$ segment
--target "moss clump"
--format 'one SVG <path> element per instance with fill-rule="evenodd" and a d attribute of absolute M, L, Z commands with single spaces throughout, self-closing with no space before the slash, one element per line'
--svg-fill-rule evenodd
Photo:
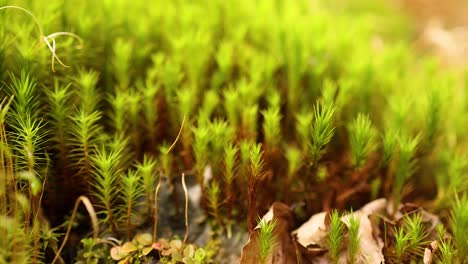
<path fill-rule="evenodd" d="M 97 209 L 101 233 L 117 238 L 134 236 L 138 229 L 153 224 L 158 191 L 164 179 L 174 188 L 176 176 L 184 172 L 195 177 L 202 190 L 201 207 L 216 218 L 219 227 L 247 217 L 249 230 L 253 230 L 257 215 L 263 213 L 274 200 L 284 200 L 290 203 L 305 202 L 307 215 L 323 209 L 359 207 L 375 197 L 390 197 L 396 210 L 405 200 L 428 201 L 432 210 L 449 219 L 453 239 L 445 243 L 445 249 L 453 249 L 453 258 L 444 253 L 444 259 L 467 260 L 463 252 L 466 199 L 461 193 L 466 192 L 467 106 L 466 88 L 468 75 L 446 70 L 430 58 L 412 51 L 410 26 L 405 18 L 381 1 L 295 1 L 248 0 L 226 1 L 119 1 L 61 1 L 54 3 L 42 1 L 8 1 L 21 7 L 0 8 L 0 77 L 2 83 L 0 125 L 0 220 L 6 222 L 5 237 L 17 236 L 20 241 L 15 244 L 0 244 L 0 248 L 12 249 L 13 254 L 0 252 L 0 257 L 18 263 L 25 258 L 46 262 L 56 247 L 49 242 L 50 226 L 62 226 L 77 197 L 86 194 Z M 395 231 L 404 242 L 405 228 Z M 174 193 L 175 208 L 181 208 Z"/>

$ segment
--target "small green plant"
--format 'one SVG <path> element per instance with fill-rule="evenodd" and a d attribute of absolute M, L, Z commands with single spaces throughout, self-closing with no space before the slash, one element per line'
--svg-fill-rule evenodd
<path fill-rule="evenodd" d="M 441 224 L 440 224 L 435 228 L 437 228 L 438 238 L 437 242 L 439 252 L 440 253 L 436 255 L 438 262 L 439 263 L 455 263 L 455 258 L 454 245 L 451 237 L 446 237 L 447 231 L 445 227 Z"/>
<path fill-rule="evenodd" d="M 272 220 L 268 221 L 264 219 L 260 219 L 258 222 L 259 230 L 258 234 L 259 252 L 259 260 L 261 264 L 267 263 L 278 243 L 277 238 L 275 234 L 276 220 Z"/>
<path fill-rule="evenodd" d="M 119 179 L 121 176 L 122 170 L 119 166 L 119 160 L 123 153 L 123 149 L 115 148 L 117 149 L 108 149 L 107 146 L 102 146 L 96 149 L 96 153 L 92 156 L 91 160 L 93 165 L 93 180 L 92 184 L 94 189 L 92 193 L 97 200 L 98 215 L 104 216 L 101 218 L 104 223 L 109 225 L 114 235 L 119 235 L 118 220 L 118 213 L 116 209 L 117 200 L 118 196 L 114 195 L 122 190 L 119 184 Z M 131 195 L 135 190 L 130 190 Z M 136 187 L 132 183 L 132 187 Z"/>
<path fill-rule="evenodd" d="M 272 107 L 262 112 L 264 120 L 263 127 L 263 131 L 265 139 L 265 146 L 272 151 L 278 148 L 281 141 L 281 123 L 280 125 L 281 117 L 278 107 Z"/>
<path fill-rule="evenodd" d="M 400 228 L 396 228 L 394 232 L 395 238 L 395 252 L 397 261 L 401 263 L 403 255 L 405 252 L 406 245 L 407 245 L 410 238 L 411 237 L 407 234 L 405 234 L 404 230 L 401 226 Z"/>
<path fill-rule="evenodd" d="M 121 91 L 116 91 L 115 95 L 109 96 L 109 102 L 112 108 L 112 113 L 111 118 L 112 122 L 112 126 L 114 129 L 115 134 L 120 135 L 125 135 L 126 130 L 127 108 L 127 102 L 126 93 Z"/>
<path fill-rule="evenodd" d="M 127 239 L 131 240 L 130 239 L 132 235 L 133 223 L 138 216 L 135 214 L 134 210 L 138 205 L 141 198 L 143 198 L 144 190 L 142 183 L 142 179 L 140 174 L 133 170 L 129 170 L 126 174 L 123 175 L 121 180 L 122 186 L 122 200 L 123 204 L 122 209 L 123 213 L 122 213 L 126 228 L 127 234 Z"/>
<path fill-rule="evenodd" d="M 55 147 L 58 152 L 58 156 L 60 160 L 60 164 L 58 166 L 62 169 L 61 174 L 68 167 L 66 163 L 69 150 L 69 147 L 67 143 L 69 141 L 68 126 L 71 122 L 69 113 L 72 109 L 72 95 L 71 84 L 64 85 L 57 79 L 55 79 L 53 87 L 46 90 L 47 99 L 49 107 L 49 120 L 48 124 L 51 130 L 56 131 L 52 139 L 55 144 Z"/>
<path fill-rule="evenodd" d="M 78 253 L 76 264 L 98 264 L 101 259 L 105 259 L 108 255 L 107 254 L 106 244 L 100 243 L 99 244 L 99 239 L 91 238 L 85 238 L 81 240 L 82 246 L 82 248 Z"/>
<path fill-rule="evenodd" d="M 348 126 L 348 132 L 350 136 L 350 141 L 351 153 L 353 165 L 357 168 L 361 168 L 366 162 L 368 158 L 372 151 L 376 150 L 375 136 L 376 138 L 376 132 L 371 123 L 370 118 L 366 115 L 360 113 Z"/>
<path fill-rule="evenodd" d="M 147 256 L 151 251 L 156 250 L 162 250 L 162 246 L 161 243 L 152 243 L 152 235 L 145 233 L 141 233 L 134 236 L 132 240 L 115 246 L 110 249 L 110 255 L 113 260 L 119 261 L 118 263 L 139 263 L 142 261 L 149 259 L 144 256 Z"/>
<path fill-rule="evenodd" d="M 344 231 L 345 227 L 343 222 L 341 221 L 339 212 L 336 210 L 332 210 L 329 214 L 330 220 L 329 224 L 327 237 L 327 241 L 329 252 L 330 257 L 333 263 L 338 263 L 340 252 L 343 246 L 344 240 Z"/>
<path fill-rule="evenodd" d="M 145 155 L 142 162 L 136 164 L 137 172 L 141 175 L 143 186 L 144 191 L 146 199 L 146 207 L 148 216 L 151 217 L 153 214 L 154 195 L 154 191 L 156 184 L 157 180 L 156 169 L 156 160 L 148 155 Z"/>
<path fill-rule="evenodd" d="M 395 255 L 398 262 L 406 261 L 414 254 L 418 255 L 422 255 L 424 251 L 424 246 L 427 241 L 425 241 L 427 234 L 425 231 L 424 226 L 422 222 L 422 218 L 420 214 L 413 214 L 415 215 L 405 217 L 403 225 L 399 227 L 395 227 L 394 231 L 395 239 Z"/>
<path fill-rule="evenodd" d="M 13 1 L 0 0 L 0 180 L 0 239 L 0 262 L 8 263 L 73 261 L 65 258 L 75 245 L 67 240 L 78 236 L 84 248 L 77 262 L 111 262 L 109 243 L 122 262 L 208 263 L 217 255 L 216 250 L 200 249 L 188 242 L 188 198 L 185 174 L 194 175 L 201 190 L 201 207 L 231 238 L 247 229 L 252 235 L 257 214 L 263 212 L 277 199 L 303 212 L 300 218 L 328 208 L 358 206 L 380 197 L 389 198 L 394 208 L 384 218 L 396 228 L 383 233 L 391 238 L 383 250 L 386 261 L 416 262 L 429 235 L 422 235 L 420 222 L 413 212 L 399 220 L 410 198 L 421 203 L 447 223 L 447 233 L 439 238 L 440 252 L 433 253 L 443 262 L 463 263 L 468 261 L 466 255 L 467 155 L 466 116 L 468 74 L 448 67 L 414 50 L 411 40 L 415 32 L 407 19 L 381 1 L 300 0 L 296 1 L 244 0 L 207 1 L 203 0 L 153 1 L 149 9 L 146 1 L 15 1 L 26 6 L 1 5 Z M 164 242 L 158 236 L 158 218 L 168 212 L 158 207 L 158 194 L 171 194 L 170 200 L 180 212 L 179 186 L 174 180 L 182 172 L 185 195 L 185 237 Z M 333 260 L 348 258 L 349 262 L 359 262 L 359 218 L 351 218 L 347 231 L 340 227 L 339 213 L 335 212 L 326 249 Z M 83 239 L 89 232 L 88 227 L 74 222 L 77 208 L 76 197 L 92 215 L 93 239 Z M 144 243 L 135 238 L 153 225 L 153 235 Z M 69 221 L 60 249 L 56 248 L 55 232 L 61 233 Z M 74 29 L 82 38 L 68 32 L 44 33 L 53 29 Z M 344 254 L 342 236 L 348 239 L 348 252 Z M 428 202 L 436 191 L 438 195 L 433 203 Z M 78 67 L 68 67 L 67 60 Z"/>
<path fill-rule="evenodd" d="M 215 120 L 207 125 L 209 126 L 211 140 L 210 141 L 210 150 L 211 154 L 209 157 L 210 163 L 215 173 L 221 173 L 221 171 L 217 168 L 221 168 L 223 163 L 222 161 L 223 159 L 224 151 L 226 144 L 229 144 L 233 142 L 234 132 L 231 126 L 227 122 L 219 120 Z"/>
<path fill-rule="evenodd" d="M 255 140 L 257 136 L 257 125 L 258 105 L 250 105 L 245 108 L 242 112 L 241 119 L 241 137 L 243 138 Z"/>
<path fill-rule="evenodd" d="M 194 136 L 193 150 L 196 162 L 195 167 L 196 175 L 198 183 L 202 186 L 203 190 L 204 182 L 203 175 L 205 167 L 208 165 L 209 157 L 208 152 L 209 154 L 209 148 L 210 138 L 209 129 L 206 125 L 201 127 L 197 127 L 193 132 Z"/>
<path fill-rule="evenodd" d="M 468 169 L 468 159 L 466 155 L 443 153 L 442 158 L 443 163 L 442 170 L 436 175 L 437 189 L 437 198 L 434 202 L 436 207 L 442 208 L 444 207 L 448 207 L 451 200 L 455 196 L 468 188 L 468 184 L 465 178 L 466 176 L 466 172 Z"/>
<path fill-rule="evenodd" d="M 385 165 L 389 165 L 388 164 L 394 156 L 395 153 L 398 145 L 398 141 L 399 135 L 398 131 L 397 131 L 393 129 L 388 129 L 385 133 L 383 137 L 382 148 L 383 156 L 382 154 L 381 164 Z"/>
<path fill-rule="evenodd" d="M 305 154 L 310 155 L 310 149 L 309 151 L 310 146 L 309 142 L 310 142 L 311 127 L 310 126 L 314 117 L 312 113 L 308 111 L 304 111 L 299 113 L 296 115 L 296 125 L 295 129 L 296 129 L 297 136 L 299 140 L 301 148 L 304 153 Z"/>
<path fill-rule="evenodd" d="M 239 150 L 238 146 L 233 144 L 229 144 L 224 150 L 224 179 L 226 191 L 225 190 L 226 196 L 226 203 L 227 209 L 226 207 L 227 216 L 230 221 L 232 214 L 232 209 L 234 196 L 233 187 L 234 181 L 237 174 L 238 166 L 238 154 Z"/>
<path fill-rule="evenodd" d="M 333 124 L 333 118 L 335 110 L 334 106 L 330 104 L 324 104 L 320 103 L 314 106 L 314 119 L 312 124 L 311 135 L 311 148 L 310 146 L 312 160 L 314 165 L 316 165 L 322 155 L 323 150 L 327 144 L 331 141 L 335 131 Z"/>
<path fill-rule="evenodd" d="M 393 192 L 394 211 L 395 213 L 397 206 L 401 203 L 403 187 L 405 183 L 414 173 L 416 164 L 415 163 L 414 156 L 416 152 L 416 147 L 420 140 L 419 136 L 414 137 L 402 136 L 398 140 L 399 147 L 397 167 L 395 173 L 395 177 L 393 183 Z"/>
<path fill-rule="evenodd" d="M 70 142 L 68 144 L 71 146 L 70 157 L 77 172 L 77 174 L 84 182 L 85 187 L 88 191 L 91 190 L 91 185 L 92 163 L 91 158 L 95 152 L 99 134 L 102 132 L 102 128 L 98 123 L 102 115 L 98 110 L 88 114 L 82 109 L 81 109 L 71 116 L 71 123 L 69 127 L 70 139 L 69 137 Z"/>
<path fill-rule="evenodd" d="M 195 250 L 195 246 L 191 244 L 184 246 L 180 240 L 172 240 L 170 241 L 162 240 L 159 242 L 161 245 L 161 255 L 164 257 L 160 260 L 161 263 L 174 264 L 180 263 L 189 264 L 204 264 L 208 262 L 207 253 L 203 248 L 199 248 Z"/>
<path fill-rule="evenodd" d="M 286 186 L 285 190 L 285 194 L 286 199 L 290 199 L 287 197 L 289 197 L 288 192 L 292 186 L 293 181 L 294 183 L 294 178 L 297 177 L 297 174 L 303 164 L 304 161 L 301 150 L 293 146 L 289 146 L 286 150 L 286 159 L 288 163 L 287 176 Z"/>
<path fill-rule="evenodd" d="M 147 138 L 152 146 L 156 145 L 157 141 L 157 137 L 159 132 L 157 128 L 157 122 L 159 117 L 158 112 L 158 104 L 157 106 L 158 95 L 160 92 L 160 84 L 155 82 L 156 74 L 150 71 L 144 83 L 139 86 L 139 90 L 142 95 L 142 109 L 144 117 L 144 126 L 148 134 Z"/>
<path fill-rule="evenodd" d="M 361 241 L 359 234 L 360 224 L 360 220 L 351 210 L 351 216 L 349 217 L 348 228 L 348 262 L 352 264 L 357 263 L 358 261 L 357 257 L 359 253 L 360 249 Z"/>
<path fill-rule="evenodd" d="M 460 263 L 465 263 L 468 259 L 468 253 L 464 249 L 468 248 L 468 196 L 465 192 L 459 199 L 456 195 L 453 201 L 452 210 L 450 222 L 450 226 L 453 232 L 454 242 L 456 250 L 455 250 L 457 258 Z"/>
<path fill-rule="evenodd" d="M 250 146 L 249 157 L 250 162 L 248 178 L 248 220 L 247 218 L 249 232 L 253 232 L 256 223 L 255 219 L 256 215 L 257 197 L 257 192 L 258 184 L 266 177 L 265 164 L 263 160 L 263 151 L 261 150 L 262 144 L 255 144 Z"/>
<path fill-rule="evenodd" d="M 218 183 L 216 181 L 212 181 L 208 187 L 207 188 L 207 200 L 208 206 L 210 209 L 211 213 L 216 220 L 219 226 L 222 227 L 223 223 L 221 219 L 221 217 L 219 209 L 221 204 L 220 203 L 220 194 L 221 190 Z"/>

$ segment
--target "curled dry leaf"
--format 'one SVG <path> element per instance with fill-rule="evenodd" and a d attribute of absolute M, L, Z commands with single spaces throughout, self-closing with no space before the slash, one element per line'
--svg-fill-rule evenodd
<path fill-rule="evenodd" d="M 434 255 L 438 249 L 438 242 L 436 241 L 432 241 L 429 247 L 426 247 L 424 252 L 423 261 L 424 264 L 429 264 L 433 263 Z"/>
<path fill-rule="evenodd" d="M 382 252 L 383 246 L 383 241 L 379 238 L 375 238 L 373 234 L 374 229 L 372 224 L 369 219 L 369 215 L 381 213 L 386 209 L 387 203 L 387 199 L 377 199 L 367 204 L 359 210 L 354 212 L 354 216 L 360 221 L 359 233 L 360 239 L 360 246 L 359 253 L 357 257 L 358 261 L 365 263 L 379 263 L 384 262 L 384 257 Z M 326 247 L 327 225 L 327 212 L 322 212 L 312 216 L 309 220 L 296 230 L 293 233 L 296 237 L 299 244 L 315 251 L 320 251 L 323 253 Z M 314 263 L 329 263 L 329 259 L 325 256 L 314 259 Z M 347 263 L 347 253 L 344 249 L 340 257 L 340 263 Z M 349 219 L 351 215 L 350 214 L 342 216 L 341 220 L 349 227 Z"/>
<path fill-rule="evenodd" d="M 325 222 L 327 214 L 326 212 L 322 212 L 312 216 L 307 222 L 302 225 L 296 230 L 291 233 L 296 236 L 296 239 L 298 243 L 305 247 L 314 246 L 325 247 L 326 245 L 325 238 L 327 234 L 326 231 L 326 224 Z"/>
<path fill-rule="evenodd" d="M 397 221 L 401 221 L 406 215 L 411 214 L 418 213 L 422 216 L 422 221 L 426 228 L 426 232 L 432 236 L 432 238 L 436 238 L 436 227 L 440 224 L 441 224 L 440 218 L 436 215 L 430 213 L 425 210 L 420 206 L 416 204 L 410 203 L 405 203 L 399 207 L 399 211 L 395 214 L 395 218 Z"/>
<path fill-rule="evenodd" d="M 277 220 L 277 225 L 275 228 L 275 233 L 278 239 L 279 245 L 274 251 L 271 258 L 267 263 L 271 264 L 300 263 L 312 263 L 330 263 L 329 257 L 323 254 L 327 251 L 327 244 L 326 240 L 329 221 L 329 215 L 326 211 L 314 215 L 305 223 L 292 233 L 295 240 L 292 239 L 288 232 L 293 216 L 290 208 L 286 205 L 279 203 L 274 203 L 268 213 L 262 218 L 266 221 Z M 367 204 L 357 211 L 353 213 L 355 218 L 360 222 L 358 233 L 360 243 L 356 258 L 358 263 L 384 263 L 385 260 L 383 252 L 384 244 L 382 240 L 379 227 L 372 221 L 372 216 L 381 218 L 384 215 L 389 214 L 388 210 L 393 207 L 387 200 L 382 198 L 373 201 Z M 399 217 L 412 213 L 420 213 L 428 231 L 432 233 L 440 222 L 438 217 L 410 204 L 405 204 L 399 208 L 395 215 L 397 222 Z M 241 258 L 241 264 L 257 264 L 259 252 L 258 243 L 258 226 L 251 235 L 247 244 L 243 250 Z M 437 248 L 437 244 L 432 243 L 430 248 L 426 248 L 424 261 L 428 264 L 432 263 L 433 254 Z M 340 254 L 339 263 L 348 263 L 348 250 L 345 242 L 345 246 Z M 341 217 L 341 221 L 349 228 L 350 213 Z"/>
<path fill-rule="evenodd" d="M 424 264 L 431 264 L 433 260 L 433 255 L 432 251 L 428 248 L 425 248 L 424 254 L 423 261 Z"/>

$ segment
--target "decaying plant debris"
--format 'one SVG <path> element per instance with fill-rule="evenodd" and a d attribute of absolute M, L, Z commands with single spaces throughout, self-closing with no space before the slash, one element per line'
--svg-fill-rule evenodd
<path fill-rule="evenodd" d="M 464 263 L 468 262 L 467 127 L 468 122 L 467 77 L 462 62 L 455 71 L 431 56 L 415 50 L 414 40 L 420 37 L 407 17 L 383 0 L 330 1 L 318 0 L 279 1 L 265 0 L 126 1 L 40 1 L 0 0 L 0 263 L 169 263 L 173 264 L 234 263 Z"/>
<path fill-rule="evenodd" d="M 437 237 L 435 232 L 436 226 L 440 224 L 439 218 L 413 205 L 405 205 L 400 208 L 393 221 L 389 219 L 391 206 L 386 199 L 378 199 L 367 204 L 359 210 L 341 216 L 340 220 L 349 231 L 343 232 L 344 244 L 339 253 L 339 258 L 335 261 L 339 263 L 393 263 L 394 253 L 387 249 L 391 246 L 385 244 L 388 240 L 383 230 L 393 230 L 395 226 L 404 224 L 402 219 L 411 215 L 420 216 L 425 227 L 425 239 L 422 245 L 425 253 L 425 263 L 432 263 L 432 257 L 435 246 L 431 241 L 436 241 Z M 294 217 L 292 210 L 286 204 L 275 203 L 263 219 L 276 222 L 274 234 L 277 245 L 272 251 L 269 261 L 264 263 L 327 263 L 334 262 L 331 258 L 328 251 L 329 245 L 327 240 L 331 226 L 329 212 L 321 212 L 314 215 L 296 230 L 291 230 Z M 254 231 L 244 249 L 241 260 L 241 264 L 259 263 L 259 231 Z M 351 254 L 351 223 L 353 216 L 358 222 L 358 249 Z M 258 225 L 256 230 L 261 229 Z M 408 208 L 413 208 L 409 212 Z"/>

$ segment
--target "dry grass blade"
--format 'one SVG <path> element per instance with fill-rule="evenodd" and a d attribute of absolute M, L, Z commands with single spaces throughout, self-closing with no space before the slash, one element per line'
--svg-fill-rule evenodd
<path fill-rule="evenodd" d="M 183 130 L 185 122 L 186 116 L 186 114 L 184 114 L 181 125 L 180 129 L 176 138 L 172 144 L 168 149 L 165 154 L 167 155 L 172 149 L 176 144 L 177 143 L 180 136 Z"/>
<path fill-rule="evenodd" d="M 186 228 L 183 244 L 185 244 L 188 238 L 189 231 L 188 218 L 188 191 L 186 186 L 185 177 L 185 173 L 182 173 L 182 186 L 184 191 L 185 197 L 185 228 Z"/>
<path fill-rule="evenodd" d="M 69 36 L 79 41 L 79 46 L 78 44 L 77 49 L 82 49 L 84 41 L 77 35 L 73 33 L 69 32 L 56 32 L 45 36 L 43 32 L 42 28 L 37 18 L 28 10 L 18 6 L 4 6 L 0 8 L 0 10 L 9 9 L 15 9 L 20 10 L 28 14 L 33 20 L 39 30 L 40 40 L 38 44 L 39 46 L 44 41 L 51 52 L 51 67 L 53 72 L 55 72 L 55 60 L 57 60 L 60 65 L 66 68 L 70 67 L 62 62 L 59 58 L 56 53 L 56 44 L 55 37 L 62 36 Z M 49 40 L 49 38 L 52 42 L 52 45 Z"/>

